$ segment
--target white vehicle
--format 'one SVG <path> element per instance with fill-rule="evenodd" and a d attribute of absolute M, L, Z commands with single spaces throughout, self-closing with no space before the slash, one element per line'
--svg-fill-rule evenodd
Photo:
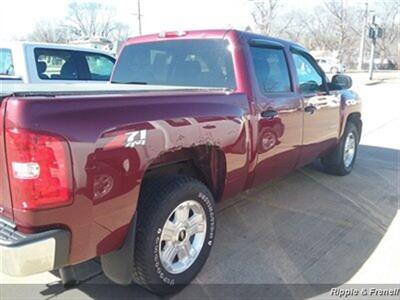
<path fill-rule="evenodd" d="M 0 43 L 0 84 L 11 83 L 52 83 L 103 82 L 109 80 L 116 59 L 105 51 L 68 45 L 39 43 L 19 42 L 11 42 L 9 43 Z"/>
<path fill-rule="evenodd" d="M 319 65 L 323 70 L 326 73 L 338 74 L 339 73 L 344 73 L 346 70 L 345 66 L 342 64 L 337 60 L 333 58 L 326 58 L 322 57 L 320 58 L 316 58 L 316 60 Z"/>

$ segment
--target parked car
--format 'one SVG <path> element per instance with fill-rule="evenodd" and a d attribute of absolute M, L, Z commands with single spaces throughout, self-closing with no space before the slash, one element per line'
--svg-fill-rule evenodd
<path fill-rule="evenodd" d="M 376 59 L 374 60 L 375 66 L 376 69 L 381 70 L 397 70 L 397 65 L 393 60 L 389 59 L 385 58 L 387 59 Z"/>
<path fill-rule="evenodd" d="M 0 83 L 14 83 L 18 82 L 25 83 L 66 83 L 89 82 L 100 82 L 109 80 L 115 60 L 116 59 L 104 51 L 96 49 L 83 48 L 67 45 L 38 43 L 20 42 L 14 42 L 10 43 L 0 43 Z"/>
<path fill-rule="evenodd" d="M 346 70 L 345 66 L 338 61 L 338 60 L 331 58 L 316 58 L 316 60 L 319 65 L 323 70 L 324 72 L 329 73 L 336 74 L 340 73 L 344 73 Z"/>
<path fill-rule="evenodd" d="M 177 292 L 192 280 L 205 264 L 215 240 L 216 228 L 215 204 L 267 180 L 280 176 L 320 158 L 328 173 L 347 176 L 353 169 L 362 129 L 360 97 L 351 89 L 351 77 L 336 74 L 329 83 L 324 73 L 313 58 L 303 47 L 287 41 L 234 30 L 206 30 L 148 35 L 126 40 L 110 80 L 115 84 L 59 86 L 40 85 L 32 86 L 9 85 L 2 94 L 0 122 L 0 196 L 1 217 L 0 243 L 3 271 L 14 276 L 23 276 L 61 268 L 63 283 L 73 282 L 67 271 L 70 266 L 99 256 L 106 276 L 120 284 L 128 284 L 134 281 L 155 293 L 163 295 Z"/>

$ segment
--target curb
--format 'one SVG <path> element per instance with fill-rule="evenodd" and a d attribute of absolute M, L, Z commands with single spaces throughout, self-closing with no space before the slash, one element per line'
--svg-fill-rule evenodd
<path fill-rule="evenodd" d="M 382 83 L 384 80 L 385 79 L 382 79 L 378 80 L 372 80 L 365 83 L 363 84 L 367 86 L 376 85 Z"/>

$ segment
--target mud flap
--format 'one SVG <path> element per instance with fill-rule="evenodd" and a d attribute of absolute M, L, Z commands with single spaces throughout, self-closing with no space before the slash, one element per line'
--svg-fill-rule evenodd
<path fill-rule="evenodd" d="M 131 223 L 131 225 L 123 245 L 121 248 L 110 253 L 104 255 L 100 257 L 102 268 L 104 273 L 109 279 L 118 284 L 125 285 L 129 285 L 132 281 L 132 270 L 134 254 L 134 245 L 136 230 L 135 231 L 137 219 L 136 214 Z"/>

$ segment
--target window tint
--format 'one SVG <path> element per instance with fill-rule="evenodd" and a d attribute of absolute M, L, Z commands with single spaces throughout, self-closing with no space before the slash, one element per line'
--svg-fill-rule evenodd
<path fill-rule="evenodd" d="M 72 51 L 59 50 L 55 49 L 35 49 L 35 53 L 38 76 L 42 79 L 65 80 L 79 80 L 78 63 L 78 55 Z"/>
<path fill-rule="evenodd" d="M 105 81 L 109 80 L 115 60 L 112 58 L 105 55 L 82 51 L 66 50 L 55 49 L 35 48 L 35 55 L 38 77 L 44 80 L 82 80 Z"/>
<path fill-rule="evenodd" d="M 284 51 L 281 49 L 264 48 L 256 47 L 251 47 L 251 52 L 258 83 L 263 92 L 268 93 L 283 93 L 291 91 L 291 84 L 288 69 L 287 63 L 285 57 Z"/>
<path fill-rule="evenodd" d="M 323 77 L 319 73 L 312 63 L 311 63 L 309 59 L 302 55 L 301 54 L 293 53 L 293 56 L 301 92 L 306 94 L 309 93 L 313 93 L 321 91 L 325 91 Z"/>
<path fill-rule="evenodd" d="M 206 87 L 235 88 L 235 80 L 233 68 L 232 55 L 228 48 L 228 42 L 223 40 L 176 40 L 172 41 L 153 42 L 127 46 L 123 50 L 114 71 L 112 81 L 116 83 L 136 83 L 162 85 Z"/>
<path fill-rule="evenodd" d="M 12 58 L 12 54 L 10 49 L 2 48 L 0 48 L 0 75 L 8 75 L 13 76 L 15 75 L 13 62 Z"/>
<path fill-rule="evenodd" d="M 94 54 L 86 54 L 85 57 L 89 69 L 90 75 L 90 79 L 93 80 L 104 80 L 108 81 L 111 75 L 112 70 L 114 65 L 114 60 L 108 57 L 102 55 Z"/>

